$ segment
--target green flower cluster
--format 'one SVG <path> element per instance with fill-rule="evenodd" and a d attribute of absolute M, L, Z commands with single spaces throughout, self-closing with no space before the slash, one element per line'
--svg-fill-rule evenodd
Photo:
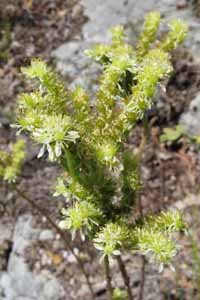
<path fill-rule="evenodd" d="M 175 211 L 176 212 L 172 212 L 162 213 L 157 216 L 151 216 L 144 219 L 141 224 L 128 224 L 124 221 L 120 220 L 119 222 L 115 223 L 109 223 L 99 232 L 94 240 L 96 249 L 103 251 L 103 256 L 107 255 L 109 256 L 116 255 L 120 255 L 121 250 L 129 250 L 141 253 L 145 255 L 149 255 L 158 263 L 170 263 L 171 258 L 176 254 L 178 248 L 175 242 L 171 238 L 172 234 L 177 231 L 185 230 L 185 224 L 181 215 L 179 212 Z"/>
<path fill-rule="evenodd" d="M 72 233 L 72 237 L 73 235 L 74 237 L 77 230 L 81 230 L 81 235 L 83 235 L 83 230 L 88 232 L 92 230 L 93 230 L 93 226 L 98 227 L 98 221 L 101 217 L 101 212 L 97 207 L 96 209 L 95 205 L 89 202 L 82 200 L 84 201 L 78 202 L 78 201 L 71 207 L 67 209 L 62 209 L 62 214 L 64 218 L 59 224 L 60 228 L 65 229 L 70 229 Z"/>
<path fill-rule="evenodd" d="M 146 20 L 143 32 L 140 37 L 138 42 L 137 49 L 137 53 L 138 57 L 142 59 L 144 56 L 148 51 L 152 43 L 155 41 L 156 37 L 156 36 L 160 22 L 160 14 L 156 12 L 151 12 L 146 18 Z"/>
<path fill-rule="evenodd" d="M 38 84 L 38 87 L 36 91 L 32 93 L 25 93 L 21 95 L 18 108 L 19 112 L 18 124 L 19 131 L 24 130 L 31 132 L 32 138 L 38 143 L 43 145 L 38 156 L 41 157 L 47 149 L 51 161 L 55 160 L 61 156 L 63 149 L 73 142 L 74 144 L 79 137 L 79 133 L 74 128 L 73 118 L 65 114 L 65 108 L 68 95 L 65 91 L 64 86 L 42 61 L 38 60 L 33 60 L 30 67 L 26 68 L 22 68 L 22 73 L 32 79 L 35 79 Z"/>
<path fill-rule="evenodd" d="M 136 249 L 137 249 L 144 254 L 149 254 L 159 263 L 170 263 L 171 258 L 177 253 L 178 248 L 175 242 L 171 239 L 171 235 L 176 231 L 185 230 L 185 224 L 181 215 L 178 211 L 174 211 L 176 212 L 172 212 L 162 213 L 156 217 L 148 217 L 144 222 L 141 227 L 137 227 L 132 233 L 131 232 L 133 241 L 135 241 Z"/>
<path fill-rule="evenodd" d="M 103 257 L 105 256 L 120 255 L 120 249 L 126 244 L 129 237 L 129 231 L 127 227 L 122 223 L 107 223 L 98 233 L 96 238 L 94 239 L 95 247 L 99 250 L 103 251 Z"/>
<path fill-rule="evenodd" d="M 118 288 L 115 288 L 113 292 L 113 300 L 126 300 L 127 298 L 127 293 L 125 291 Z"/>
<path fill-rule="evenodd" d="M 7 152 L 2 150 L 0 152 L 0 177 L 1 177 L 6 181 L 10 182 L 14 182 L 20 173 L 23 161 L 25 157 L 25 144 L 24 140 L 18 140 L 15 144 L 11 145 L 11 151 Z"/>
<path fill-rule="evenodd" d="M 172 21 L 169 26 L 169 31 L 160 42 L 156 39 L 160 21 L 160 14 L 152 12 L 147 16 L 143 31 L 135 48 L 126 43 L 123 26 L 116 26 L 111 31 L 112 39 L 109 45 L 100 44 L 87 51 L 87 55 L 102 65 L 102 74 L 99 80 L 99 87 L 91 105 L 89 96 L 82 86 L 77 86 L 73 91 L 65 90 L 64 86 L 46 64 L 39 60 L 33 60 L 30 66 L 22 69 L 23 74 L 33 80 L 34 85 L 32 93 L 22 94 L 19 101 L 18 118 L 18 124 L 19 130 L 28 131 L 35 142 L 42 145 L 39 157 L 47 150 L 50 159 L 58 162 L 63 168 L 63 176 L 58 180 L 55 195 L 62 195 L 67 198 L 67 208 L 62 211 L 63 218 L 60 224 L 61 228 L 70 230 L 73 234 L 78 231 L 85 234 L 94 241 L 95 247 L 101 250 L 104 256 L 119 255 L 122 250 L 139 251 L 143 253 L 151 253 L 156 260 L 166 263 L 176 253 L 176 247 L 170 238 L 173 231 L 178 231 L 184 227 L 183 221 L 178 213 L 168 213 L 142 220 L 135 220 L 132 215 L 132 210 L 140 185 L 139 162 L 138 157 L 125 146 L 129 132 L 143 116 L 153 103 L 153 97 L 159 84 L 172 73 L 171 58 L 171 52 L 184 40 L 187 30 L 186 24 L 178 20 Z"/>

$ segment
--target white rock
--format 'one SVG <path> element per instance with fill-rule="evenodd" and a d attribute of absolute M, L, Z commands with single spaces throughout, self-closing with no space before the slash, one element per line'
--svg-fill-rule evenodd
<path fill-rule="evenodd" d="M 44 241 L 49 240 L 53 240 L 54 238 L 54 234 L 51 230 L 45 229 L 47 230 L 44 230 L 41 232 L 39 236 L 39 240 Z"/>
<path fill-rule="evenodd" d="M 0 273 L 0 290 L 1 300 L 57 300 L 68 299 L 63 287 L 53 275 L 47 270 L 42 271 L 37 273 L 32 272 L 29 268 L 28 262 L 25 260 L 24 256 L 27 250 L 27 247 L 31 247 L 33 242 L 38 240 L 39 236 L 41 236 L 39 228 L 34 228 L 34 221 L 32 216 L 27 214 L 19 217 L 16 224 L 13 237 L 13 246 L 12 251 L 10 255 L 8 265 L 7 272 Z M 46 236 L 50 237 L 50 233 L 46 231 Z M 44 230 L 43 233 L 44 236 Z"/>
<path fill-rule="evenodd" d="M 84 8 L 84 15 L 88 16 L 88 21 L 82 26 L 82 40 L 79 39 L 65 43 L 53 51 L 52 55 L 56 60 L 58 70 L 62 75 L 71 77 L 77 85 L 77 83 L 84 85 L 87 88 L 91 89 L 92 84 L 97 76 L 97 69 L 95 65 L 91 64 L 89 60 L 84 53 L 84 50 L 90 48 L 93 43 L 106 42 L 109 38 L 108 29 L 112 26 L 119 24 L 125 25 L 127 31 L 131 42 L 135 41 L 138 34 L 142 29 L 145 14 L 151 11 L 158 11 L 161 13 L 163 21 L 167 24 L 170 19 L 179 18 L 187 22 L 189 26 L 189 32 L 186 40 L 185 45 L 192 50 L 196 57 L 200 60 L 199 50 L 200 40 L 200 34 L 199 29 L 200 23 L 198 18 L 195 18 L 194 13 L 189 5 L 184 9 L 176 10 L 176 1 L 172 0 L 150 0 L 146 1 L 130 0 L 119 1 L 113 0 L 101 1 L 103 0 L 80 0 Z"/>
<path fill-rule="evenodd" d="M 189 111 L 183 114 L 180 119 L 180 124 L 182 124 L 186 129 L 189 135 L 194 136 L 199 136 L 200 134 L 200 121 L 199 123 L 200 117 L 200 92 L 191 102 L 190 104 Z"/>

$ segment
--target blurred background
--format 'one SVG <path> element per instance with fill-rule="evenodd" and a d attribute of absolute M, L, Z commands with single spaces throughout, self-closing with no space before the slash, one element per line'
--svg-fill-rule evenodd
<path fill-rule="evenodd" d="M 145 14 L 155 10 L 161 13 L 164 33 L 169 20 L 173 18 L 183 19 L 189 26 L 189 32 L 186 41 L 173 55 L 174 72 L 168 81 L 166 89 L 160 88 L 155 98 L 155 105 L 148 115 L 150 127 L 149 138 L 145 151 L 142 167 L 143 186 L 141 196 L 144 213 L 157 213 L 162 209 L 177 208 L 182 211 L 188 224 L 188 235 L 179 237 L 182 246 L 179 253 L 173 261 L 174 271 L 167 267 L 160 274 L 157 267 L 147 262 L 144 264 L 140 256 L 127 254 L 123 255 L 130 275 L 134 294 L 137 295 L 144 277 L 143 300 L 200 300 L 200 153 L 200 0 L 148 0 L 144 1 L 130 0 L 0 0 L 0 148 L 9 150 L 9 144 L 16 139 L 14 130 L 9 126 L 15 122 L 15 108 L 18 95 L 22 92 L 31 90 L 20 74 L 20 67 L 29 64 L 31 58 L 40 57 L 49 63 L 66 83 L 66 87 L 81 83 L 93 96 L 96 89 L 99 70 L 98 66 L 87 58 L 84 53 L 93 43 L 109 41 L 108 28 L 116 24 L 124 24 L 129 42 L 134 45 L 143 25 Z M 0 300 L 91 300 L 85 279 L 70 249 L 81 258 L 90 277 L 97 299 L 101 300 L 106 299 L 106 285 L 98 254 L 89 243 L 84 244 L 78 238 L 68 247 L 58 232 L 52 228 L 47 219 L 15 193 L 8 189 L 6 185 L 0 182 Z M 56 224 L 59 219 L 59 211 L 66 204 L 63 197 L 53 197 L 55 179 L 60 171 L 58 167 L 44 159 L 37 160 L 38 147 L 24 135 L 27 145 L 27 153 L 22 174 L 18 183 L 19 187 L 27 192 L 32 201 L 44 209 Z M 139 123 L 128 141 L 135 147 L 139 147 L 142 127 Z M 114 262 L 112 269 L 115 287 L 124 287 Z"/>

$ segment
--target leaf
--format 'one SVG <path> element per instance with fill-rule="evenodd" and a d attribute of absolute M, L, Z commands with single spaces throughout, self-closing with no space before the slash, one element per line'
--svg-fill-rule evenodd
<path fill-rule="evenodd" d="M 174 128 L 164 128 L 164 132 L 160 137 L 160 141 L 161 143 L 170 142 L 174 142 L 181 138 L 185 133 L 186 132 L 184 127 L 180 125 L 178 125 Z"/>
<path fill-rule="evenodd" d="M 198 145 L 200 145 L 200 136 L 193 136 L 191 139 Z"/>

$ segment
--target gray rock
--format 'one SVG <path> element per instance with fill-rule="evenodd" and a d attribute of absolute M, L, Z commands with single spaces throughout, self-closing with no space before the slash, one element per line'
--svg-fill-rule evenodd
<path fill-rule="evenodd" d="M 92 87 L 90 78 L 97 78 L 96 72 L 97 73 L 96 65 L 90 65 L 90 61 L 84 53 L 84 50 L 90 48 L 93 43 L 104 42 L 108 41 L 108 29 L 112 26 L 119 24 L 125 25 L 131 41 L 135 41 L 138 34 L 142 29 L 145 14 L 152 10 L 160 11 L 165 24 L 172 18 L 180 18 L 187 22 L 189 26 L 189 31 L 188 36 L 185 42 L 186 46 L 191 49 L 197 58 L 200 59 L 199 53 L 200 35 L 199 28 L 200 22 L 194 15 L 190 5 L 186 6 L 186 8 L 178 10 L 176 8 L 176 1 L 172 0 L 150 0 L 146 1 L 128 0 L 121 1 L 111 0 L 106 1 L 96 0 L 82 0 L 81 2 L 84 8 L 84 13 L 88 18 L 88 22 L 82 27 L 82 40 L 78 39 L 72 42 L 65 43 L 53 52 L 52 56 L 56 59 L 58 71 L 62 73 L 62 75 L 71 77 L 74 81 L 75 84 L 79 83 L 83 84 L 87 89 Z"/>
<path fill-rule="evenodd" d="M 18 255 L 23 255 L 26 248 L 35 240 L 37 240 L 40 230 L 33 227 L 33 218 L 31 215 L 27 214 L 28 215 L 24 215 L 20 216 L 15 226 L 15 228 L 13 238 L 13 252 L 17 254 Z"/>
<path fill-rule="evenodd" d="M 44 241 L 48 240 L 52 240 L 54 237 L 54 235 L 52 231 L 47 229 L 48 230 L 44 230 L 40 233 L 39 238 L 39 240 Z"/>
<path fill-rule="evenodd" d="M 190 4 L 183 9 L 179 10 L 176 7 L 177 3 L 173 0 L 159 0 L 161 1 L 153 0 L 144 1 L 130 0 L 120 1 L 110 0 L 102 2 L 101 0 L 82 0 L 82 3 L 85 9 L 84 11 L 90 20 L 83 26 L 83 34 L 84 40 L 91 43 L 98 42 L 105 42 L 108 38 L 107 30 L 111 26 L 118 24 L 126 25 L 126 27 L 130 27 L 132 31 L 131 39 L 136 38 L 132 36 L 142 30 L 141 26 L 144 20 L 145 14 L 151 11 L 158 11 L 161 13 L 163 20 L 167 23 L 170 19 L 177 18 L 183 19 L 189 26 L 189 33 L 185 44 L 197 54 L 200 55 L 198 53 L 200 38 L 199 26 L 200 24 L 199 20 L 195 17 Z"/>
<path fill-rule="evenodd" d="M 0 244 L 1 244 L 6 240 L 11 240 L 12 234 L 13 226 L 10 222 L 8 223 L 1 223 L 0 221 Z"/>
<path fill-rule="evenodd" d="M 182 124 L 186 129 L 189 135 L 194 136 L 199 136 L 200 134 L 200 121 L 199 123 L 200 117 L 200 93 L 199 93 L 190 104 L 189 111 L 183 114 L 180 119 L 180 124 Z"/>
<path fill-rule="evenodd" d="M 67 76 L 73 80 L 70 86 L 72 89 L 76 85 L 81 85 L 89 89 L 92 88 L 91 93 L 93 93 L 96 89 L 96 84 L 95 82 L 97 78 L 99 67 L 96 63 L 92 62 L 86 55 L 85 50 L 91 47 L 89 45 L 87 42 L 78 41 L 76 42 L 71 42 L 64 44 L 57 49 L 51 55 L 56 59 L 58 72 L 59 71 L 63 76 Z"/>
<path fill-rule="evenodd" d="M 12 252 L 9 259 L 7 271 L 0 274 L 0 295 L 3 295 L 0 300 L 58 300 L 67 299 L 64 289 L 55 277 L 47 270 L 40 271 L 40 273 L 37 273 L 29 269 L 29 266 L 25 259 L 25 254 L 27 250 L 27 247 L 31 247 L 32 243 L 37 240 L 41 234 L 39 229 L 34 228 L 33 224 L 33 217 L 30 215 L 22 215 L 18 220 L 15 227 L 13 238 L 13 247 Z"/>
<path fill-rule="evenodd" d="M 87 62 L 87 58 L 84 58 L 82 43 L 83 42 L 77 41 L 73 42 L 70 42 L 62 45 L 52 53 L 53 56 L 58 59 L 57 67 L 61 72 L 63 75 L 67 75 L 73 78 L 77 76 L 81 69 L 82 69 L 86 66 Z M 73 59 L 76 58 L 75 60 Z"/>

